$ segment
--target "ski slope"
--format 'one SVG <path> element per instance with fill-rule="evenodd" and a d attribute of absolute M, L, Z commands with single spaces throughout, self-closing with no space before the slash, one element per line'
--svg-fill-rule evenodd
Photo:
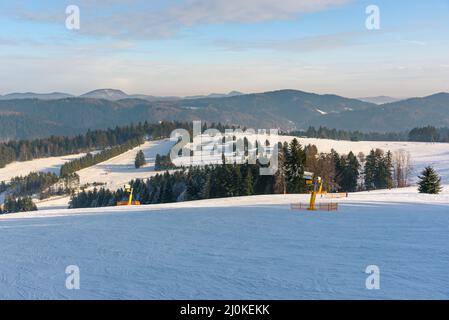
<path fill-rule="evenodd" d="M 81 153 L 79 154 L 56 157 L 41 158 L 28 161 L 18 162 L 14 162 L 0 169 L 0 181 L 8 181 L 12 178 L 18 176 L 25 176 L 32 172 L 50 172 L 59 175 L 60 167 L 65 163 L 76 159 L 81 157 L 85 155 L 85 153 Z"/>
<path fill-rule="evenodd" d="M 0 216 L 0 240 L 2 244 L 0 268 L 0 299 L 384 299 L 449 299 L 449 293 L 449 194 L 447 190 L 441 195 L 418 195 L 414 189 L 351 194 L 348 199 L 339 199 L 340 209 L 338 213 L 290 211 L 290 202 L 307 201 L 307 195 L 273 195 L 209 200 L 128 208 L 124 207 L 43 211 Z M 77 265 L 80 270 L 80 290 L 68 290 L 65 286 L 66 277 L 65 270 L 68 265 Z M 380 269 L 380 290 L 367 290 L 365 268 L 370 265 L 377 265 Z"/>
<path fill-rule="evenodd" d="M 139 146 L 118 156 L 96 165 L 81 170 L 77 172 L 80 177 L 80 185 L 90 184 L 91 185 L 95 183 L 99 184 L 103 187 L 115 191 L 120 188 L 133 179 L 141 178 L 146 179 L 158 173 L 154 171 L 155 158 L 157 154 L 165 155 L 169 152 L 174 143 L 168 139 L 157 141 L 148 141 Z M 64 197 L 56 197 L 36 202 L 39 209 L 46 209 L 55 208 L 53 209 L 67 208 L 71 197 L 66 196 Z M 146 165 L 138 169 L 134 167 L 135 156 L 139 150 L 143 150 L 146 160 Z"/>
<path fill-rule="evenodd" d="M 101 163 L 85 169 L 78 171 L 81 185 L 88 183 L 92 184 L 93 182 L 104 184 L 104 187 L 115 191 L 133 179 L 140 178 L 144 179 L 155 175 L 154 169 L 156 154 L 166 155 L 174 144 L 168 139 L 157 141 L 148 141 L 140 146 L 133 149 L 118 156 Z M 143 150 L 147 164 L 136 170 L 134 163 L 136 155 L 139 150 Z"/>

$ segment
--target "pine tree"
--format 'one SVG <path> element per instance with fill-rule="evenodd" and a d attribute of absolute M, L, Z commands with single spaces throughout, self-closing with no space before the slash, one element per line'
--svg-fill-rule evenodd
<path fill-rule="evenodd" d="M 422 171 L 421 176 L 417 177 L 420 179 L 419 184 L 418 182 L 419 187 L 418 189 L 420 193 L 434 194 L 438 194 L 440 193 L 442 189 L 441 184 L 441 179 L 436 172 L 432 167 L 428 166 Z"/>
<path fill-rule="evenodd" d="M 346 192 L 355 192 L 357 189 L 357 183 L 358 181 L 360 164 L 354 154 L 351 151 L 344 160 L 344 168 L 342 173 L 341 184 L 341 189 Z"/>
<path fill-rule="evenodd" d="M 245 195 L 249 196 L 254 194 L 253 179 L 252 174 L 250 169 L 249 171 L 248 169 L 247 174 L 244 180 L 244 195 Z"/>
<path fill-rule="evenodd" d="M 142 150 L 138 150 L 140 151 L 136 154 L 135 163 L 135 168 L 139 168 L 143 166 L 146 163 L 145 156 Z"/>
<path fill-rule="evenodd" d="M 288 152 L 285 161 L 285 168 L 287 184 L 287 188 L 289 193 L 302 193 L 305 189 L 305 184 L 303 178 L 305 162 L 305 154 L 302 148 L 297 139 L 293 139 L 289 146 Z"/>

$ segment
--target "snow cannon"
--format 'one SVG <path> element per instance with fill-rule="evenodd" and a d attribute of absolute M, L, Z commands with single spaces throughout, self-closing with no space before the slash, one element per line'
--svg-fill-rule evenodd
<path fill-rule="evenodd" d="M 301 203 L 297 203 L 291 204 L 291 209 L 294 210 L 322 211 L 338 211 L 338 204 L 334 203 L 321 203 L 316 206 L 316 198 L 317 194 L 322 194 L 323 181 L 321 177 L 314 178 L 314 174 L 310 172 L 304 172 L 303 178 L 305 179 L 307 186 L 311 187 L 311 195 L 310 200 L 308 204 Z"/>
<path fill-rule="evenodd" d="M 137 205 L 141 205 L 140 201 L 133 201 L 133 189 L 130 184 L 126 184 L 124 187 L 124 189 L 125 193 L 129 194 L 128 199 L 129 200 L 123 201 L 119 201 L 115 204 L 118 206 L 124 206 Z"/>

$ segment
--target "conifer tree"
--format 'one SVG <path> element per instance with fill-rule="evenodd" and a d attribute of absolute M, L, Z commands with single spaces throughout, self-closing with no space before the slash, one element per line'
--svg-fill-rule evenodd
<path fill-rule="evenodd" d="M 341 189 L 346 192 L 355 192 L 357 189 L 357 185 L 359 174 L 360 165 L 355 155 L 351 151 L 346 158 L 341 181 Z"/>
<path fill-rule="evenodd" d="M 293 139 L 289 146 L 288 153 L 285 160 L 285 168 L 287 180 L 287 189 L 289 193 L 300 193 L 304 191 L 305 187 L 305 183 L 303 179 L 304 170 L 305 162 L 305 154 L 302 148 L 297 139 Z"/>
<path fill-rule="evenodd" d="M 142 150 L 138 150 L 140 151 L 136 154 L 135 161 L 135 168 L 137 168 L 137 169 L 141 167 L 146 163 L 145 156 Z"/>
<path fill-rule="evenodd" d="M 250 169 L 249 171 L 248 169 L 247 174 L 244 180 L 244 195 L 249 196 L 254 194 L 253 178 Z"/>
<path fill-rule="evenodd" d="M 417 177 L 420 179 L 419 184 L 418 182 L 419 187 L 418 189 L 420 193 L 434 194 L 438 194 L 440 193 L 442 189 L 441 184 L 441 179 L 434 169 L 432 167 L 428 166 L 422 171 L 421 176 Z"/>

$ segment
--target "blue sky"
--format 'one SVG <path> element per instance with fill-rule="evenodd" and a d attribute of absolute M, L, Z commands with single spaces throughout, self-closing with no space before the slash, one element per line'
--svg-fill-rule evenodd
<path fill-rule="evenodd" d="M 156 95 L 191 95 L 231 91 L 256 92 L 287 88 L 323 93 L 333 93 L 354 97 L 385 95 L 400 97 L 420 96 L 442 91 L 449 91 L 449 0 L 414 1 L 296 0 L 125 0 L 17 1 L 3 0 L 0 4 L 0 94 L 29 91 L 40 92 L 60 91 L 78 94 L 97 88 L 118 88 L 130 93 L 140 93 Z M 80 9 L 81 26 L 79 30 L 68 30 L 65 26 L 67 5 L 77 5 Z M 380 8 L 380 30 L 367 30 L 365 8 L 372 3 Z"/>

